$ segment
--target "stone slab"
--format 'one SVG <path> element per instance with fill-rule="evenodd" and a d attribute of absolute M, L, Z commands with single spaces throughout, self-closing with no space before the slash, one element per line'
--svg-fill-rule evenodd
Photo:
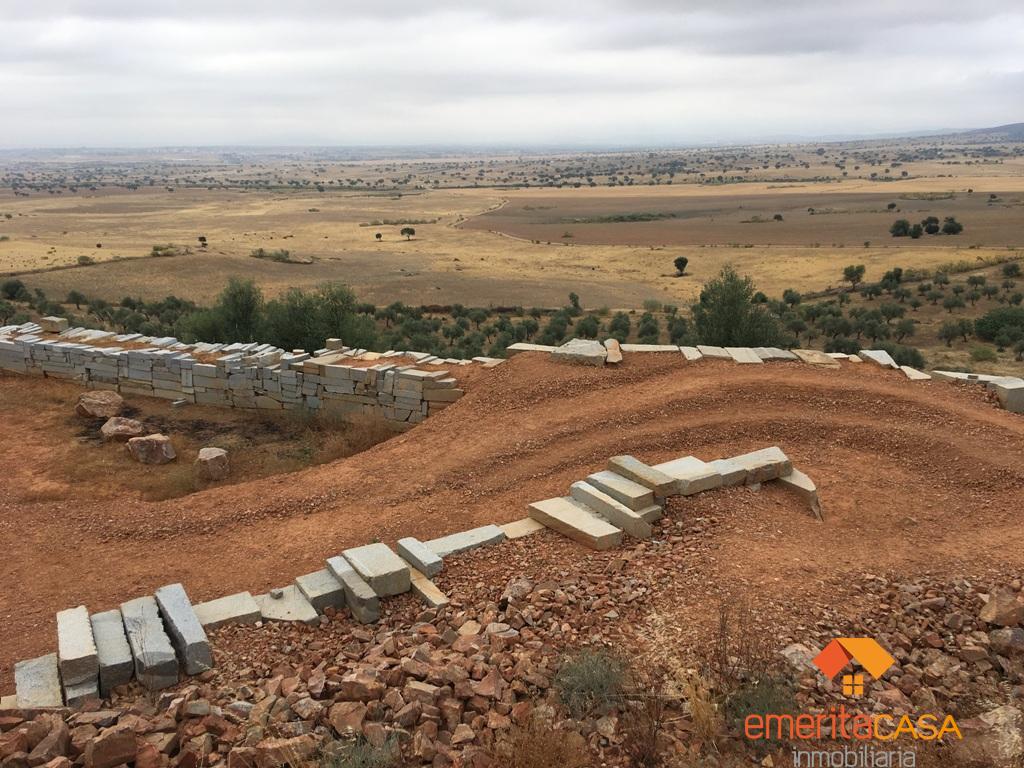
<path fill-rule="evenodd" d="M 722 359 L 732 359 L 732 357 L 726 349 L 722 347 L 710 345 L 698 345 L 697 349 L 704 357 Z"/>
<path fill-rule="evenodd" d="M 703 358 L 703 354 L 699 351 L 697 347 L 683 346 L 678 348 L 686 360 L 691 362 L 700 360 Z"/>
<path fill-rule="evenodd" d="M 347 606 L 357 621 L 367 624 L 376 622 L 380 616 L 380 598 L 364 580 L 356 572 L 345 558 L 339 555 L 327 560 L 327 567 L 331 572 L 341 583 L 344 588 Z"/>
<path fill-rule="evenodd" d="M 295 585 L 306 599 L 318 613 L 323 613 L 327 607 L 342 608 L 345 604 L 345 596 L 343 586 L 326 567 L 325 568 L 314 572 L 300 576 L 295 579 Z"/>
<path fill-rule="evenodd" d="M 726 347 L 725 349 L 736 363 L 745 364 L 763 364 L 763 360 L 753 349 L 744 347 Z"/>
<path fill-rule="evenodd" d="M 381 542 L 343 550 L 342 555 L 378 596 L 385 597 L 404 593 L 410 590 L 410 575 L 408 565 L 389 547 Z"/>
<path fill-rule="evenodd" d="M 770 447 L 731 458 L 732 462 L 746 470 L 745 483 L 750 485 L 768 481 L 790 474 L 793 470 L 792 463 L 778 447 Z"/>
<path fill-rule="evenodd" d="M 615 472 L 605 470 L 590 475 L 585 479 L 589 483 L 627 507 L 635 511 L 643 510 L 655 505 L 655 495 L 652 490 Z"/>
<path fill-rule="evenodd" d="M 107 697 L 116 686 L 124 685 L 132 680 L 134 672 L 134 662 L 126 634 L 120 610 L 115 609 L 91 615 L 90 621 L 97 650 L 99 683 L 100 694 Z"/>
<path fill-rule="evenodd" d="M 154 595 L 169 635 L 187 675 L 196 675 L 213 667 L 213 660 L 208 638 L 196 614 L 184 588 L 179 582 L 158 588 Z"/>
<path fill-rule="evenodd" d="M 482 546 L 499 543 L 505 539 L 505 533 L 497 525 L 488 525 L 457 533 L 427 541 L 426 545 L 440 557 L 445 557 L 463 552 Z"/>
<path fill-rule="evenodd" d="M 884 350 L 861 350 L 858 354 L 859 358 L 864 361 L 873 363 L 881 367 L 893 369 L 898 369 L 899 367 L 888 352 Z"/>
<path fill-rule="evenodd" d="M 673 478 L 629 455 L 622 455 L 609 458 L 607 469 L 648 488 L 654 492 L 655 496 L 662 497 L 673 494 L 678 492 L 677 483 Z"/>
<path fill-rule="evenodd" d="M 316 610 L 293 583 L 278 590 L 274 590 L 270 593 L 255 596 L 254 600 L 260 608 L 262 619 L 267 620 L 293 622 L 300 622 L 310 625 L 319 624 L 319 616 Z M 279 594 L 274 598 L 272 594 Z"/>
<path fill-rule="evenodd" d="M 605 550 L 621 545 L 623 532 L 599 516 L 589 508 L 571 498 L 557 497 L 529 504 L 530 516 L 547 527 L 594 550 Z"/>
<path fill-rule="evenodd" d="M 808 503 L 814 516 L 821 521 L 823 517 L 818 492 L 815 484 L 806 474 L 794 468 L 790 474 L 779 477 L 778 481 L 782 486 L 795 492 Z"/>
<path fill-rule="evenodd" d="M 179 664 L 169 637 L 165 631 L 157 603 L 154 597 L 146 596 L 122 603 L 120 608 L 128 641 L 134 660 L 135 677 L 143 686 L 151 690 L 156 690 L 175 685 L 178 681 Z"/>
<path fill-rule="evenodd" d="M 522 352 L 537 352 L 550 353 L 554 351 L 557 347 L 544 345 L 534 344 L 523 342 L 518 342 L 507 347 L 505 353 L 508 358 Z"/>
<path fill-rule="evenodd" d="M 552 359 L 579 364 L 602 366 L 606 363 L 607 349 L 599 342 L 595 340 L 573 339 L 557 347 L 551 354 Z"/>
<path fill-rule="evenodd" d="M 791 351 L 803 362 L 809 364 L 832 368 L 840 368 L 839 362 L 819 350 L 801 349 L 795 349 Z"/>
<path fill-rule="evenodd" d="M 443 562 L 441 558 L 421 541 L 414 537 L 405 537 L 397 541 L 396 545 L 399 555 L 403 558 L 414 568 L 423 574 L 429 579 L 436 575 L 442 570 Z"/>
<path fill-rule="evenodd" d="M 758 347 L 753 350 L 763 361 L 798 361 L 799 359 L 793 352 L 774 347 Z"/>
<path fill-rule="evenodd" d="M 533 519 L 528 517 L 526 518 L 501 525 L 499 527 L 505 534 L 507 539 L 512 540 L 524 537 L 538 532 L 544 529 L 544 525 Z"/>
<path fill-rule="evenodd" d="M 1009 378 L 999 381 L 995 381 L 990 384 L 1003 408 L 1011 412 L 1020 414 L 1024 412 L 1024 379 Z"/>
<path fill-rule="evenodd" d="M 908 379 L 916 381 L 930 380 L 933 378 L 928 374 L 923 372 L 909 366 L 899 366 L 899 368 Z"/>
<path fill-rule="evenodd" d="M 429 608 L 439 608 L 445 606 L 450 602 L 448 597 L 424 574 L 412 567 L 411 572 L 411 589 Z"/>
<path fill-rule="evenodd" d="M 54 708 L 64 706 L 58 668 L 58 656 L 54 653 L 33 659 L 17 662 L 14 667 L 17 708 L 24 709 Z"/>
<path fill-rule="evenodd" d="M 637 539 L 647 539 L 651 537 L 652 531 L 651 525 L 636 512 L 623 505 L 594 486 L 584 481 L 579 481 L 572 484 L 570 491 L 571 497 L 578 502 L 587 506 L 616 527 Z"/>
<path fill-rule="evenodd" d="M 195 605 L 194 609 L 203 627 L 207 629 L 213 629 L 229 624 L 254 624 L 260 621 L 262 617 L 260 609 L 250 592 L 240 592 Z"/>
<path fill-rule="evenodd" d="M 645 344 L 622 344 L 621 348 L 623 352 L 636 353 L 678 353 L 680 348 L 675 345 Z"/>
<path fill-rule="evenodd" d="M 677 492 L 683 495 L 689 495 L 721 487 L 723 481 L 720 473 L 712 466 L 693 456 L 687 456 L 657 465 L 653 467 L 677 481 Z"/>
<path fill-rule="evenodd" d="M 84 604 L 74 608 L 63 610 L 56 614 L 59 668 L 62 682 L 66 687 L 84 683 L 97 684 L 99 669 L 97 651 L 88 611 Z"/>
<path fill-rule="evenodd" d="M 729 487 L 741 485 L 746 481 L 747 473 L 746 467 L 733 461 L 732 459 L 727 458 L 708 462 L 708 465 L 722 476 L 722 487 Z"/>

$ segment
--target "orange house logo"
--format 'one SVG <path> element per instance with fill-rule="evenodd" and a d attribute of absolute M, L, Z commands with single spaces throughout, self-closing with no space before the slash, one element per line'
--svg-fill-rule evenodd
<path fill-rule="evenodd" d="M 838 638 L 831 641 L 813 660 L 814 665 L 831 681 L 854 660 L 875 679 L 880 679 L 896 660 L 872 638 Z M 845 696 L 858 697 L 864 694 L 864 675 L 855 673 L 842 675 L 842 691 Z"/>

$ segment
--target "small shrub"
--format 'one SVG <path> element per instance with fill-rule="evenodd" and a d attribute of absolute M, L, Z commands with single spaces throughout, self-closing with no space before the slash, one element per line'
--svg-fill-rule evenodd
<path fill-rule="evenodd" d="M 78 265 L 83 266 L 91 265 L 95 263 L 95 260 L 91 257 L 87 255 L 79 255 L 77 260 Z"/>
<path fill-rule="evenodd" d="M 554 765 L 560 768 L 582 768 L 590 762 L 586 743 L 580 734 L 573 731 L 557 730 L 549 720 L 535 715 L 526 726 L 516 726 L 511 729 L 507 738 L 497 745 L 496 755 L 502 768 L 549 768 Z"/>
<path fill-rule="evenodd" d="M 392 768 L 398 766 L 400 751 L 396 737 L 389 737 L 382 746 L 375 746 L 361 738 L 352 743 L 332 742 L 323 748 L 320 763 L 320 768 Z"/>
<path fill-rule="evenodd" d="M 625 665 L 619 658 L 604 650 L 582 650 L 573 657 L 565 661 L 556 676 L 554 681 L 561 702 L 576 720 L 591 715 L 604 714 L 619 700 L 625 675 Z"/>
<path fill-rule="evenodd" d="M 971 358 L 976 362 L 995 362 L 998 360 L 998 356 L 995 350 L 990 347 L 979 345 L 972 348 L 970 354 Z"/>

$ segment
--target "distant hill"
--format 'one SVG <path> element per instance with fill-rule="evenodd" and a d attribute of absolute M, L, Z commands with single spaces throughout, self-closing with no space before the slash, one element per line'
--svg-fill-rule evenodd
<path fill-rule="evenodd" d="M 1024 141 L 1024 123 L 1014 123 L 995 127 L 977 129 L 951 134 L 951 138 L 964 139 L 983 142 L 1004 142 L 1009 141 L 1013 142 Z"/>

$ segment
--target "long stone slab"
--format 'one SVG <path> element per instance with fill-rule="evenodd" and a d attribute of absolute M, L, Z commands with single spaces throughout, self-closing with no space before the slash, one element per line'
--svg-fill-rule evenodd
<path fill-rule="evenodd" d="M 56 614 L 59 668 L 62 681 L 65 687 L 86 683 L 97 684 L 99 671 L 98 655 L 88 611 L 84 604 L 74 608 L 63 610 Z"/>
<path fill-rule="evenodd" d="M 414 568 L 411 568 L 411 589 L 428 607 L 435 608 L 443 607 L 449 603 L 449 599 L 426 575 Z"/>
<path fill-rule="evenodd" d="M 990 388 L 994 390 L 999 401 L 1002 407 L 1007 410 L 1014 413 L 1024 413 L 1024 380 L 1015 378 L 1009 378 L 989 383 Z"/>
<path fill-rule="evenodd" d="M 636 512 L 623 505 L 597 488 L 584 481 L 579 481 L 572 484 L 570 488 L 570 494 L 573 499 L 588 507 L 617 527 L 637 539 L 649 539 L 652 534 L 652 526 Z"/>
<path fill-rule="evenodd" d="M 510 357 L 522 352 L 538 352 L 551 353 L 557 348 L 553 346 L 542 345 L 523 342 L 517 342 L 506 348 L 506 356 Z"/>
<path fill-rule="evenodd" d="M 172 686 L 178 682 L 179 665 L 171 641 L 165 631 L 155 597 L 145 596 L 122 603 L 120 607 L 126 634 L 133 655 L 136 679 L 146 688 L 156 690 Z"/>
<path fill-rule="evenodd" d="M 908 379 L 915 381 L 931 380 L 933 378 L 928 374 L 918 370 L 909 366 L 904 365 L 899 367 L 899 368 Z"/>
<path fill-rule="evenodd" d="M 505 539 L 505 534 L 500 527 L 493 525 L 487 525 L 442 537 L 425 542 L 426 546 L 441 558 L 461 553 L 482 546 L 499 543 Z"/>
<path fill-rule="evenodd" d="M 723 487 L 731 487 L 745 483 L 747 475 L 747 471 L 746 467 L 728 458 L 708 462 L 708 466 L 721 475 Z"/>
<path fill-rule="evenodd" d="M 732 462 L 746 470 L 745 482 L 749 485 L 769 481 L 790 474 L 793 469 L 792 463 L 779 447 L 771 447 L 733 457 Z"/>
<path fill-rule="evenodd" d="M 589 483 L 627 507 L 635 511 L 640 511 L 655 505 L 655 496 L 652 490 L 615 472 L 605 470 L 589 475 L 586 479 Z"/>
<path fill-rule="evenodd" d="M 710 345 L 698 345 L 697 350 L 701 353 L 703 357 L 709 358 L 726 359 L 732 359 L 732 357 L 726 349 L 722 347 Z"/>
<path fill-rule="evenodd" d="M 703 354 L 696 347 L 686 346 L 681 346 L 679 349 L 685 359 L 692 362 L 700 360 L 703 358 Z"/>
<path fill-rule="evenodd" d="M 14 667 L 17 706 L 21 709 L 54 708 L 64 706 L 59 676 L 57 654 L 49 654 L 34 659 L 17 662 Z"/>
<path fill-rule="evenodd" d="M 399 555 L 406 560 L 409 564 L 428 578 L 432 578 L 442 570 L 443 562 L 441 558 L 425 544 L 415 537 L 406 537 L 397 541 L 396 545 Z"/>
<path fill-rule="evenodd" d="M 92 614 L 90 621 L 97 650 L 98 661 L 99 689 L 101 695 L 107 697 L 116 686 L 124 685 L 132 680 L 134 671 L 134 662 L 124 627 L 123 620 L 120 610 L 114 609 L 108 611 Z"/>
<path fill-rule="evenodd" d="M 331 572 L 341 583 L 345 591 L 346 603 L 356 620 L 367 624 L 376 622 L 380 616 L 380 598 L 373 590 L 358 574 L 347 560 L 340 555 L 327 559 L 327 567 Z"/>
<path fill-rule="evenodd" d="M 259 606 L 249 591 L 226 596 L 195 605 L 194 609 L 199 620 L 203 627 L 211 630 L 229 624 L 254 624 L 260 621 L 262 616 Z"/>
<path fill-rule="evenodd" d="M 790 474 L 779 477 L 778 482 L 783 486 L 795 492 L 808 503 L 814 516 L 820 521 L 823 517 L 818 493 L 815 483 L 804 473 L 794 468 Z"/>
<path fill-rule="evenodd" d="M 675 480 L 662 472 L 653 468 L 630 455 L 622 455 L 610 458 L 607 465 L 609 470 L 651 489 L 655 495 L 661 497 L 677 493 L 677 484 Z"/>
<path fill-rule="evenodd" d="M 753 349 L 744 347 L 726 347 L 725 349 L 736 363 L 745 364 L 763 364 L 763 360 Z"/>
<path fill-rule="evenodd" d="M 410 590 L 410 574 L 408 565 L 389 547 L 381 542 L 343 550 L 342 555 L 370 587 L 381 597 L 396 595 Z"/>
<path fill-rule="evenodd" d="M 873 363 L 881 367 L 893 369 L 899 369 L 898 365 L 888 352 L 884 350 L 861 350 L 858 355 L 862 361 Z"/>
<path fill-rule="evenodd" d="M 594 550 L 605 550 L 621 545 L 623 532 L 599 516 L 587 507 L 571 498 L 557 497 L 529 504 L 529 515 L 547 527 Z"/>
<path fill-rule="evenodd" d="M 513 540 L 533 534 L 545 529 L 543 525 L 537 521 L 528 517 L 519 520 L 504 524 L 499 526 L 509 540 Z"/>
<path fill-rule="evenodd" d="M 840 368 L 840 363 L 823 352 L 818 350 L 802 349 L 795 349 L 791 351 L 803 362 L 809 364 L 823 367 L 836 368 Z"/>
<path fill-rule="evenodd" d="M 327 607 L 342 608 L 345 604 L 345 596 L 343 586 L 326 567 L 325 568 L 314 572 L 300 576 L 295 579 L 295 585 L 306 599 L 318 613 L 323 613 Z"/>
<path fill-rule="evenodd" d="M 628 343 L 621 346 L 622 351 L 632 353 L 678 353 L 680 349 L 677 345 L 646 344 L 632 344 Z"/>
<path fill-rule="evenodd" d="M 686 496 L 720 487 L 723 482 L 721 474 L 712 466 L 693 456 L 687 456 L 657 465 L 653 467 L 677 481 L 678 493 Z"/>
<path fill-rule="evenodd" d="M 758 355 L 762 361 L 798 361 L 799 359 L 793 352 L 774 347 L 758 347 L 753 349 L 754 353 Z"/>
<path fill-rule="evenodd" d="M 260 608 L 262 619 L 267 620 L 293 622 L 300 622 L 310 625 L 319 623 L 319 614 L 294 584 L 264 594 L 255 596 L 254 600 Z"/>
<path fill-rule="evenodd" d="M 154 595 L 171 639 L 187 675 L 196 675 L 213 667 L 212 654 L 207 636 L 197 616 L 182 584 L 176 583 L 158 588 Z"/>

